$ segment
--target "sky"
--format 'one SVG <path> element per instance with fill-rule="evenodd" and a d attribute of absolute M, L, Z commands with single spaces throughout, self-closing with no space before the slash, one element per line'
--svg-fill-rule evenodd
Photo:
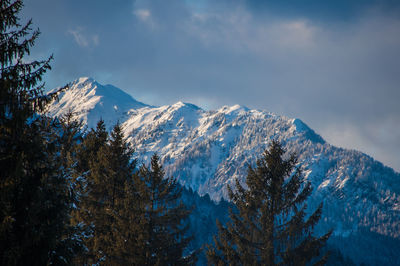
<path fill-rule="evenodd" d="M 341 0 L 331 1 L 309 0 L 300 1 L 296 0 L 135 0 L 25 0 L 25 6 L 21 15 L 23 22 L 32 17 L 35 28 L 39 28 L 42 34 L 32 50 L 30 58 L 35 59 L 45 58 L 53 53 L 52 70 L 46 74 L 45 79 L 48 89 L 61 86 L 82 76 L 92 77 L 102 84 L 112 84 L 128 92 L 136 99 L 151 105 L 165 105 L 181 101 L 193 103 L 205 109 L 214 109 L 226 105 L 240 104 L 250 108 L 261 109 L 302 120 L 333 145 L 362 151 L 400 172 L 400 0 Z"/>

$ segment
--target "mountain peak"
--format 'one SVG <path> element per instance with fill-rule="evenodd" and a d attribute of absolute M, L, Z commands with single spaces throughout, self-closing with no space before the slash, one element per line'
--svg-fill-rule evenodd
<path fill-rule="evenodd" d="M 80 83 L 87 82 L 85 81 L 91 82 L 95 82 L 95 79 L 91 77 L 81 77 L 76 80 L 76 81 Z"/>
<path fill-rule="evenodd" d="M 179 108 L 186 107 L 190 109 L 200 110 L 201 108 L 193 104 L 180 101 L 176 102 L 175 104 L 171 105 L 171 107 L 179 109 Z"/>
<path fill-rule="evenodd" d="M 88 77 L 81 77 L 75 80 L 70 83 L 73 86 L 77 86 L 81 85 L 85 86 L 89 84 L 97 83 L 97 82 L 94 78 Z"/>
<path fill-rule="evenodd" d="M 118 121 L 126 120 L 124 117 L 128 115 L 129 110 L 142 108 L 148 106 L 148 105 L 135 100 L 133 97 L 117 87 L 110 85 L 103 85 L 99 83 L 92 78 L 88 77 L 81 77 L 70 83 L 68 88 L 59 95 L 59 100 L 54 102 L 51 106 L 49 111 L 50 115 L 59 116 L 71 111 L 76 114 L 77 118 L 85 123 L 89 128 L 94 127 L 99 120 L 103 119 L 108 126 L 112 126 Z"/>

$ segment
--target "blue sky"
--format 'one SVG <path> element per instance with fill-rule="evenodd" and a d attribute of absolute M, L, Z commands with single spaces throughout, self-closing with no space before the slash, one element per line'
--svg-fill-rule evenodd
<path fill-rule="evenodd" d="M 217 108 L 224 105 L 240 104 L 252 108 L 263 109 L 287 116 L 300 118 L 332 144 L 362 151 L 400 171 L 400 1 L 388 0 L 338 0 L 334 1 L 304 0 L 261 1 L 251 0 L 135 0 L 116 0 L 112 1 L 90 0 L 26 0 L 22 19 L 33 18 L 34 25 L 40 28 L 42 34 L 32 52 L 32 58 L 42 58 L 54 53 L 53 70 L 46 75 L 46 82 L 49 88 L 63 85 L 81 76 L 90 76 L 102 83 L 110 83 L 127 91 L 135 98 L 149 104 L 158 105 L 170 104 L 180 100 L 196 104 L 206 109 Z"/>

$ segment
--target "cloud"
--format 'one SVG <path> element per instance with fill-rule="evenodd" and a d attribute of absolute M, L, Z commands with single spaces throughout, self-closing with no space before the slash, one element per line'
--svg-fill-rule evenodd
<path fill-rule="evenodd" d="M 400 157 L 395 155 L 399 154 L 398 146 L 398 141 L 400 138 L 400 125 L 398 119 L 389 119 L 383 118 L 382 123 L 375 123 L 375 122 L 360 124 L 343 121 L 331 122 L 326 124 L 320 128 L 320 133 L 328 141 L 342 147 L 354 149 L 370 154 L 376 159 L 395 169 L 399 169 L 400 161 Z"/>
<path fill-rule="evenodd" d="M 135 10 L 134 13 L 141 21 L 145 21 L 144 22 L 149 20 L 151 16 L 151 14 L 149 10 L 147 9 L 137 9 L 139 10 Z"/>
<path fill-rule="evenodd" d="M 307 47 L 313 44 L 313 38 L 315 30 L 305 21 L 292 21 L 279 25 L 277 31 L 281 32 L 281 44 L 287 46 L 293 46 L 294 44 L 297 46 Z"/>
<path fill-rule="evenodd" d="M 263 55 L 267 55 L 272 51 L 280 50 L 282 51 L 286 50 L 309 49 L 313 48 L 315 34 L 318 29 L 305 20 L 296 19 L 290 20 L 274 20 L 266 22 L 257 20 L 251 13 L 244 9 L 235 9 L 237 10 L 221 13 L 201 14 L 197 13 L 193 14 L 192 18 L 189 22 L 185 23 L 187 34 L 199 39 L 206 47 L 217 46 L 222 46 L 226 49 L 232 49 L 232 52 L 239 53 L 247 52 L 258 56 Z"/>
<path fill-rule="evenodd" d="M 95 46 L 99 45 L 99 36 L 96 34 L 90 34 L 92 35 L 85 34 L 84 28 L 80 27 L 78 27 L 73 30 L 71 29 L 66 32 L 71 35 L 72 35 L 75 41 L 80 47 L 84 47 Z"/>
<path fill-rule="evenodd" d="M 296 0 L 282 0 L 278 1 L 272 0 L 243 0 L 244 5 L 253 13 L 261 17 L 269 16 L 289 18 L 306 18 L 311 19 L 319 23 L 354 23 L 365 10 L 371 9 L 375 9 L 384 14 L 398 16 L 400 13 L 400 2 L 391 0 L 339 0 L 331 1 L 309 0 L 300 1 Z"/>
<path fill-rule="evenodd" d="M 160 27 L 159 25 L 155 20 L 150 10 L 145 8 L 138 8 L 133 11 L 133 13 L 138 20 L 152 30 L 160 29 L 158 28 Z"/>
<path fill-rule="evenodd" d="M 72 35 L 77 44 L 82 47 L 86 47 L 90 44 L 89 43 L 86 37 L 82 34 L 80 29 L 75 29 L 77 30 L 69 30 L 68 33 Z"/>

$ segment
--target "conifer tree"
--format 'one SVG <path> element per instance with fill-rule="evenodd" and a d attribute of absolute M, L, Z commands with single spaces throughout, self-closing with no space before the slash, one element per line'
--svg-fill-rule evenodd
<path fill-rule="evenodd" d="M 130 239 L 132 236 L 131 232 L 122 229 L 130 228 L 133 221 L 127 218 L 134 216 L 134 213 L 126 212 L 123 207 L 127 197 L 134 197 L 126 193 L 133 193 L 133 178 L 135 166 L 135 161 L 132 160 L 132 150 L 128 145 L 123 135 L 120 124 L 115 125 L 109 137 L 103 121 L 99 121 L 95 130 L 91 130 L 84 139 L 79 148 L 78 155 L 77 172 L 84 180 L 85 191 L 79 206 L 78 221 L 80 217 L 88 227 L 90 234 L 86 241 L 86 245 L 88 249 L 87 260 L 83 258 L 79 262 L 94 263 L 103 263 L 109 265 L 121 265 L 128 260 L 129 252 L 120 249 L 127 248 L 124 242 L 135 242 Z"/>
<path fill-rule="evenodd" d="M 83 138 L 81 143 L 78 145 L 77 150 L 76 157 L 77 155 L 76 164 L 76 171 L 78 176 L 84 178 L 88 175 L 89 171 L 90 165 L 93 161 L 97 160 L 97 154 L 102 147 L 105 146 L 108 140 L 108 133 L 106 130 L 105 124 L 103 120 L 99 120 L 97 124 L 95 129 L 91 129 Z"/>
<path fill-rule="evenodd" d="M 308 263 L 323 264 L 327 256 L 320 256 L 320 250 L 325 244 L 331 233 L 331 231 L 320 237 L 313 236 L 313 229 L 321 218 L 322 204 L 310 215 L 306 213 L 307 207 L 306 200 L 312 192 L 310 182 L 304 182 L 301 169 L 296 168 L 297 160 L 293 154 L 288 159 L 284 159 L 284 151 L 280 144 L 273 141 L 270 147 L 257 162 L 257 168 L 249 167 L 246 183 L 247 190 L 236 180 L 236 192 L 228 186 L 230 198 L 238 209 L 230 211 L 231 222 L 224 226 L 218 223 L 219 235 L 214 238 L 215 246 L 208 246 L 207 257 L 210 264 L 217 265 L 304 265 Z"/>
<path fill-rule="evenodd" d="M 138 205 L 142 208 L 142 212 L 139 222 L 140 228 L 137 228 L 138 235 L 139 249 L 135 258 L 134 265 L 185 265 L 196 263 L 197 252 L 189 252 L 186 249 L 192 238 L 186 235 L 188 225 L 186 220 L 191 211 L 179 200 L 181 196 L 182 191 L 177 182 L 174 178 L 164 178 L 164 172 L 159 162 L 159 157 L 155 154 L 151 159 L 151 167 L 141 166 L 137 177 L 136 184 L 139 197 Z"/>
<path fill-rule="evenodd" d="M 75 171 L 77 159 L 76 158 L 77 147 L 82 140 L 82 122 L 75 119 L 73 112 L 69 112 L 58 119 L 54 119 L 54 130 L 56 130 L 58 138 L 57 156 L 56 160 L 59 166 L 61 178 L 68 184 L 66 204 L 67 202 L 69 205 L 69 212 L 68 219 L 65 223 L 65 229 L 62 238 L 62 245 L 57 246 L 58 253 L 67 254 L 69 258 L 75 259 L 76 257 L 84 252 L 85 248 L 83 244 L 85 237 L 85 229 L 80 222 L 74 219 L 74 215 L 77 209 L 82 193 L 82 184 L 81 180 L 76 178 Z M 54 264 L 63 264 L 56 260 L 55 259 Z"/>
<path fill-rule="evenodd" d="M 109 144 L 101 148 L 98 154 L 98 160 L 97 165 L 93 165 L 91 168 L 95 184 L 92 193 L 97 192 L 97 217 L 95 217 L 94 244 L 94 249 L 105 255 L 105 260 L 107 264 L 118 264 L 124 258 L 120 258 L 116 243 L 120 233 L 125 234 L 117 229 L 117 220 L 120 215 L 122 201 L 126 198 L 124 185 L 132 178 L 135 167 L 135 161 L 132 161 L 132 151 L 129 147 L 123 136 L 121 128 L 118 123 L 113 129 L 110 135 Z"/>
<path fill-rule="evenodd" d="M 73 172 L 73 177 L 80 192 L 80 199 L 77 205 L 77 208 L 74 213 L 73 219 L 75 223 L 81 224 L 86 235 L 84 239 L 84 244 L 86 248 L 86 252 L 80 255 L 75 258 L 75 264 L 93 264 L 99 259 L 99 255 L 96 253 L 94 245 L 94 231 L 98 214 L 101 211 L 98 203 L 100 200 L 98 195 L 100 194 L 101 184 L 102 178 L 96 176 L 94 167 L 97 165 L 99 153 L 107 144 L 108 138 L 108 134 L 105 128 L 104 120 L 99 120 L 95 129 L 91 129 L 82 139 L 81 143 L 79 143 L 76 149 L 76 163 Z M 96 172 L 102 173 L 101 170 Z"/>
<path fill-rule="evenodd" d="M 1 0 L 0 5 L 0 65 L 1 69 L 0 84 L 0 258 L 0 265 L 43 265 L 51 263 L 66 264 L 70 262 L 72 254 L 64 251 L 69 249 L 71 242 L 67 238 L 66 231 L 68 227 L 69 215 L 71 205 L 69 199 L 68 182 L 65 178 L 59 162 L 60 157 L 59 150 L 60 145 L 58 135 L 54 128 L 54 121 L 41 115 L 45 106 L 52 98 L 43 95 L 42 75 L 50 68 L 49 62 L 52 58 L 42 61 L 35 61 L 28 63 L 23 60 L 25 55 L 29 54 L 30 50 L 39 34 L 38 30 L 31 32 L 31 20 L 22 27 L 19 23 L 18 14 L 22 7 L 22 1 L 18 0 L 12 2 L 8 0 Z"/>

